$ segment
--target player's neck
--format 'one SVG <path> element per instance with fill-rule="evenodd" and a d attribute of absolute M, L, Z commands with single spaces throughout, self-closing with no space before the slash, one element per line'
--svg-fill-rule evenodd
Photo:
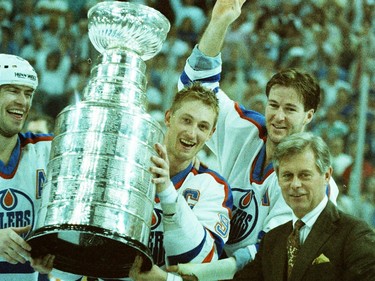
<path fill-rule="evenodd" d="M 264 162 L 264 166 L 266 166 L 270 163 L 272 162 L 273 154 L 275 150 L 276 146 L 277 145 L 273 142 L 268 140 L 266 143 L 266 161 Z"/>
<path fill-rule="evenodd" d="M 11 137 L 6 137 L 2 135 L 0 135 L 0 160 L 6 165 L 8 164 L 10 157 L 16 145 L 18 137 L 18 135 L 15 135 Z"/>
<path fill-rule="evenodd" d="M 191 160 L 186 161 L 182 161 L 170 155 L 169 156 L 169 163 L 170 169 L 169 167 L 170 176 L 171 178 L 180 172 L 184 170 L 191 164 Z"/>

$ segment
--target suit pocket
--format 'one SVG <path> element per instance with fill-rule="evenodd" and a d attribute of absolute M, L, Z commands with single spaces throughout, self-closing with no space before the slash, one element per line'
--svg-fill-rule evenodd
<path fill-rule="evenodd" d="M 329 281 L 342 280 L 342 279 L 339 274 L 339 271 L 329 262 L 325 263 L 324 263 L 312 265 L 310 267 L 307 271 L 303 279 L 301 280 L 308 281 L 318 281 L 316 280 L 323 281 Z"/>

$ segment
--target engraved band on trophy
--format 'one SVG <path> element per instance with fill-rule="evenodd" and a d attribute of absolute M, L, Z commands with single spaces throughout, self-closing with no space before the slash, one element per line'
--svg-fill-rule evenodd
<path fill-rule="evenodd" d="M 51 154 L 47 169 L 47 180 L 43 190 L 41 207 L 34 230 L 28 240 L 32 247 L 32 257 L 55 254 L 54 267 L 59 270 L 81 275 L 106 278 L 126 278 L 136 255 L 143 255 L 144 269 L 150 269 L 153 263 L 148 244 L 151 227 L 155 190 L 149 168 L 152 164 L 150 158 L 155 152 L 153 146 L 156 142 L 162 142 L 164 134 L 161 127 L 147 112 L 145 61 L 156 55 L 160 50 L 170 28 L 169 21 L 157 10 L 143 5 L 125 2 L 107 1 L 97 4 L 88 11 L 90 41 L 100 53 L 99 62 L 92 68 L 89 82 L 84 91 L 83 101 L 65 108 L 56 119 L 55 137 L 52 143 Z"/>

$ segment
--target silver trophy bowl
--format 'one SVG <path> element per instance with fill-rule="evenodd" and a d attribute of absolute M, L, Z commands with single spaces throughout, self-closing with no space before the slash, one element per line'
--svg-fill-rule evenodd
<path fill-rule="evenodd" d="M 88 14 L 89 22 L 89 37 L 92 43 L 97 50 L 102 53 L 106 50 L 116 48 L 125 48 L 136 53 L 145 61 L 151 58 L 159 52 L 170 28 L 170 22 L 159 12 L 152 8 L 145 6 L 140 9 L 140 5 L 124 2 L 108 1 L 99 3 L 89 10 Z"/>
<path fill-rule="evenodd" d="M 153 147 L 156 142 L 162 142 L 164 135 L 161 127 L 147 112 L 145 64 L 144 60 L 152 58 L 159 52 L 169 30 L 169 22 L 161 13 L 149 7 L 125 2 L 107 2 L 100 2 L 88 11 L 90 39 L 97 50 L 101 52 L 98 63 L 92 68 L 90 80 L 84 91 L 84 101 L 67 107 L 58 115 L 56 122 L 55 137 L 52 143 L 50 159 L 47 168 L 47 181 L 43 189 L 41 209 L 39 211 L 36 224 L 28 240 L 32 247 L 32 257 L 39 257 L 48 254 L 55 255 L 54 267 L 63 271 L 86 276 L 106 278 L 126 278 L 136 256 L 141 255 L 144 261 L 142 269 L 147 270 L 153 266 L 152 256 L 148 247 L 155 194 L 155 189 L 149 169 L 152 164 L 150 157 L 156 154 Z"/>

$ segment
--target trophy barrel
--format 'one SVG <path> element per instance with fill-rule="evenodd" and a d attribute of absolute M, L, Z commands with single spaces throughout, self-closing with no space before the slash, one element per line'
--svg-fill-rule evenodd
<path fill-rule="evenodd" d="M 54 267 L 59 270 L 75 274 L 103 278 L 126 278 L 136 256 L 140 254 L 143 258 L 143 270 L 150 270 L 153 264 L 152 256 L 148 247 L 155 194 L 155 187 L 152 181 L 153 176 L 149 169 L 152 165 L 151 156 L 156 155 L 154 148 L 156 142 L 162 143 L 164 135 L 161 127 L 147 112 L 145 60 L 151 58 L 159 51 L 169 29 L 169 23 L 163 15 L 151 8 L 142 5 L 123 2 L 108 1 L 97 4 L 88 11 L 90 40 L 100 52 L 99 61 L 92 69 L 90 79 L 84 91 L 83 101 L 65 108 L 57 117 L 55 127 L 55 137 L 52 143 L 50 159 L 47 168 L 47 180 L 43 188 L 41 207 L 38 213 L 36 224 L 28 240 L 32 248 L 31 257 L 41 257 L 47 254 L 55 255 Z"/>
<path fill-rule="evenodd" d="M 48 169 L 47 182 L 43 191 L 43 201 L 36 227 L 29 242 L 32 246 L 34 256 L 55 255 L 55 267 L 60 270 L 82 275 L 110 278 L 118 278 L 126 276 L 137 254 L 143 255 L 146 270 L 152 266 L 151 254 L 147 246 L 149 237 L 155 191 L 151 182 L 152 175 L 148 170 L 151 164 L 150 157 L 155 154 L 153 143 L 162 141 L 162 129 L 149 116 L 120 106 L 97 102 L 83 102 L 64 109 L 57 119 L 57 134 L 53 142 Z M 100 127 L 95 125 L 100 122 Z"/>

